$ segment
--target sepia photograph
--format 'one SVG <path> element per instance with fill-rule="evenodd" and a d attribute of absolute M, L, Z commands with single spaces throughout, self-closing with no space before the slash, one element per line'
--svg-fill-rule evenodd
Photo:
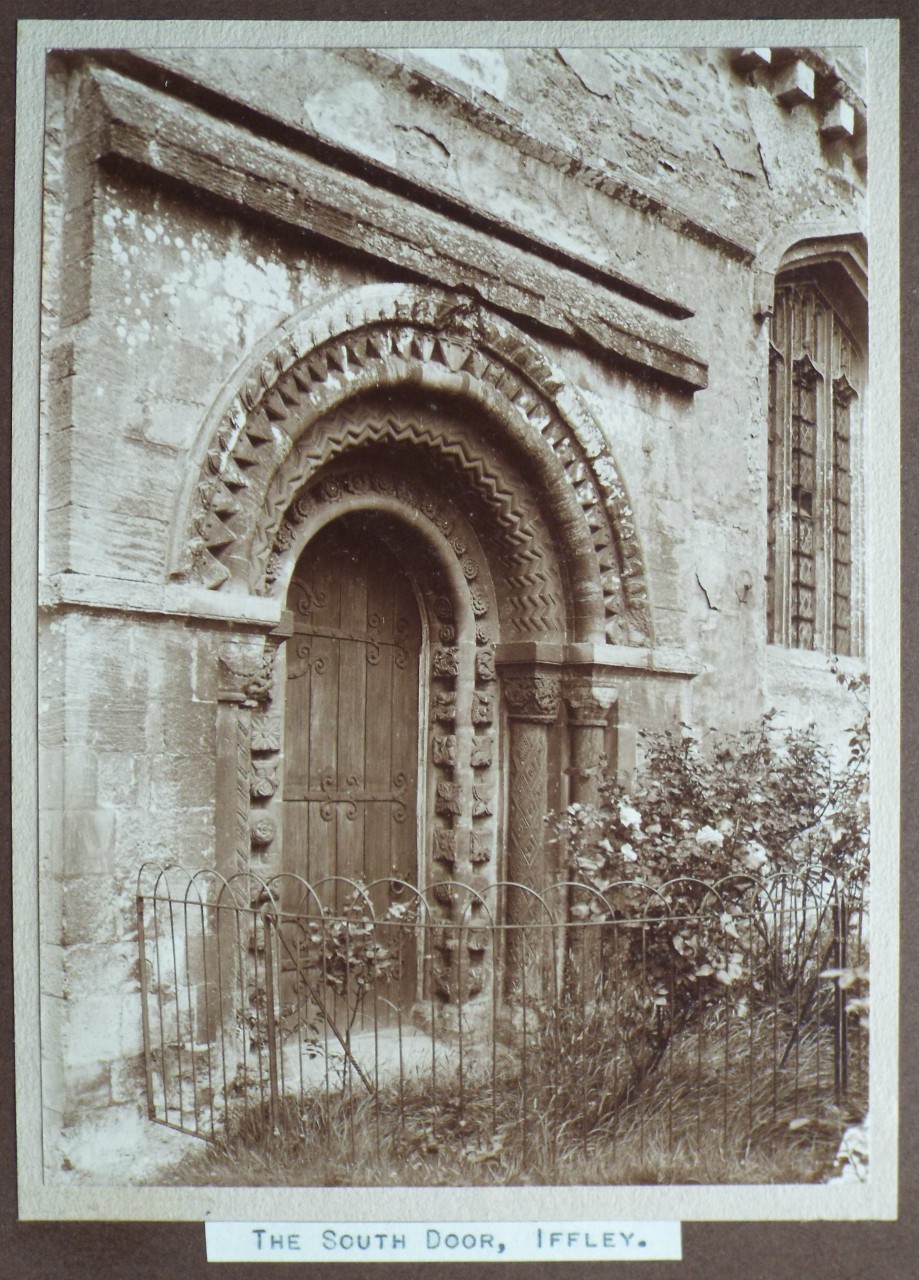
<path fill-rule="evenodd" d="M 356 1213 L 366 1187 L 384 1204 L 507 1206 L 568 1204 L 578 1188 L 668 1216 L 889 1217 L 895 1210 L 898 510 L 896 227 L 881 205 L 896 202 L 896 22 L 817 23 L 822 44 L 766 22 L 761 48 L 722 43 L 604 41 L 603 24 L 558 24 L 553 44 L 504 36 L 388 44 L 321 23 L 272 41 L 235 23 L 220 42 L 196 23 L 72 25 L 25 23 L 20 65 L 34 175 L 16 305 L 41 323 L 18 331 L 16 447 L 30 525 L 15 590 L 36 636 L 34 790 L 20 755 L 15 842 L 21 1211 L 32 1216 L 218 1216 L 232 1189 L 303 1190 Z M 877 101 L 891 150 L 870 153 Z"/>

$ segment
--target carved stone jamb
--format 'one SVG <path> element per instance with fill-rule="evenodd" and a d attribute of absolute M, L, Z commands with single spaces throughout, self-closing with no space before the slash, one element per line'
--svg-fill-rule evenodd
<path fill-rule="evenodd" d="M 250 814 L 254 797 L 257 803 L 256 820 L 261 820 L 262 835 L 268 832 L 267 814 L 256 798 L 266 794 L 265 785 L 256 791 L 253 761 L 253 715 L 261 720 L 271 701 L 274 664 L 283 634 L 279 631 L 272 635 L 246 635 L 231 637 L 221 645 L 218 656 L 219 666 L 217 719 L 216 840 L 217 869 L 226 874 L 247 870 L 250 864 L 253 842 Z M 261 772 L 267 777 L 272 774 L 273 740 L 262 733 L 259 742 Z"/>
<path fill-rule="evenodd" d="M 544 819 L 548 800 L 548 729 L 557 719 L 560 706 L 560 681 L 556 672 L 531 666 L 527 668 L 506 668 L 503 672 L 503 693 L 509 721 L 508 844 L 508 878 L 539 890 L 546 884 L 545 833 Z"/>
<path fill-rule="evenodd" d="M 568 713 L 570 745 L 570 802 L 595 807 L 599 801 L 599 785 L 603 769 L 607 763 L 606 746 L 606 734 L 611 708 L 618 696 L 613 688 L 599 684 L 589 674 L 566 677 L 563 682 L 563 695 Z"/>
<path fill-rule="evenodd" d="M 502 690 L 508 717 L 508 790 L 507 879 L 540 892 L 550 879 L 547 862 L 545 816 L 548 808 L 548 741 L 550 727 L 556 722 L 561 704 L 561 683 L 557 670 L 532 664 L 514 665 L 502 668 Z M 535 994 L 541 984 L 544 955 L 531 953 L 531 929 L 510 930 L 504 979 L 506 993 L 513 998 L 525 984 L 530 994 Z M 507 896 L 507 923 L 512 926 L 538 923 L 539 917 L 534 918 L 534 900 L 523 890 L 509 889 Z"/>

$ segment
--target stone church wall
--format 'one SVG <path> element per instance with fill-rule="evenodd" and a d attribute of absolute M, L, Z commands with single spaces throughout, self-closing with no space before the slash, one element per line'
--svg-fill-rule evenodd
<path fill-rule="evenodd" d="M 594 415 L 628 491 L 645 565 L 655 641 L 641 657 L 611 651 L 619 703 L 608 747 L 621 772 L 633 768 L 637 732 L 688 722 L 702 730 L 745 726 L 774 701 L 793 720 L 817 718 L 827 733 L 846 725 L 823 654 L 767 656 L 764 589 L 768 338 L 762 306 L 783 251 L 798 238 L 863 232 L 864 174 L 856 137 L 820 135 L 821 105 L 795 97 L 789 71 L 737 70 L 730 51 L 501 51 L 431 53 L 162 51 L 136 62 L 115 55 L 102 70 L 111 107 L 106 139 L 119 134 L 124 85 L 160 106 L 164 74 L 179 95 L 169 105 L 180 117 L 190 101 L 212 133 L 190 140 L 186 168 L 229 165 L 232 129 L 254 128 L 281 173 L 299 138 L 361 196 L 372 160 L 380 205 L 311 233 L 297 210 L 324 195 L 306 185 L 287 210 L 277 193 L 270 213 L 241 188 L 202 192 L 170 175 L 169 140 L 150 142 L 143 157 L 98 164 L 100 128 L 90 107 L 92 62 L 55 58 L 49 74 L 45 251 L 42 496 L 41 855 L 43 1025 L 51 1142 L 57 1161 L 93 1161 L 87 1117 L 116 1108 L 136 1117 L 141 1087 L 134 902 L 137 869 L 146 858 L 214 866 L 218 807 L 218 653 L 229 636 L 264 634 L 278 619 L 274 601 L 237 598 L 176 581 L 173 573 L 211 408 L 238 366 L 278 324 L 357 285 L 425 280 L 466 289 L 470 259 L 483 270 L 472 291 L 531 335 Z M 570 287 L 564 323 L 544 302 L 542 270 L 568 281 L 574 257 L 585 282 L 582 312 Z M 486 253 L 490 237 L 519 253 L 532 289 L 513 287 Z M 601 292 L 632 343 L 617 355 L 590 317 Z M 380 230 L 390 198 L 424 211 L 416 225 L 407 214 L 402 236 Z M 838 65 L 842 100 L 860 102 L 857 69 Z M 457 240 L 431 238 L 429 215 L 457 228 Z M 824 85 L 830 53 L 810 55 Z"/>

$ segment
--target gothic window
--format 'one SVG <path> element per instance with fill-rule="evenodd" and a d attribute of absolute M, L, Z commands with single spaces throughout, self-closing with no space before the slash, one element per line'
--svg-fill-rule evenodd
<path fill-rule="evenodd" d="M 854 655 L 862 652 L 862 583 L 858 460 L 864 392 L 864 350 L 855 335 L 862 313 L 864 300 L 841 269 L 827 263 L 818 268 L 802 266 L 777 277 L 770 337 L 768 475 L 767 631 L 770 643 L 842 655 Z"/>

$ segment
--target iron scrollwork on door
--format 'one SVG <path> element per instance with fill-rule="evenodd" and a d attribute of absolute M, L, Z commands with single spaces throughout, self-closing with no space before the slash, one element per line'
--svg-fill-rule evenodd
<path fill-rule="evenodd" d="M 324 656 L 312 657 L 312 647 L 311 641 L 302 641 L 292 646 L 288 645 L 287 676 L 289 680 L 297 679 L 308 673 L 321 674 L 326 667 L 326 660 Z"/>
<path fill-rule="evenodd" d="M 332 774 L 328 773 L 321 778 L 320 787 L 304 791 L 298 799 L 319 803 L 319 816 L 326 822 L 332 821 L 338 811 L 338 806 L 345 805 L 344 815 L 347 820 L 354 821 L 357 817 L 359 805 L 370 802 L 385 803 L 392 805 L 391 817 L 394 822 L 401 823 L 405 821 L 407 811 L 405 802 L 408 783 L 405 773 L 399 772 L 392 780 L 391 790 L 372 790 L 363 788 L 356 775 L 350 774 L 346 777 L 344 787 L 338 787 Z"/>

